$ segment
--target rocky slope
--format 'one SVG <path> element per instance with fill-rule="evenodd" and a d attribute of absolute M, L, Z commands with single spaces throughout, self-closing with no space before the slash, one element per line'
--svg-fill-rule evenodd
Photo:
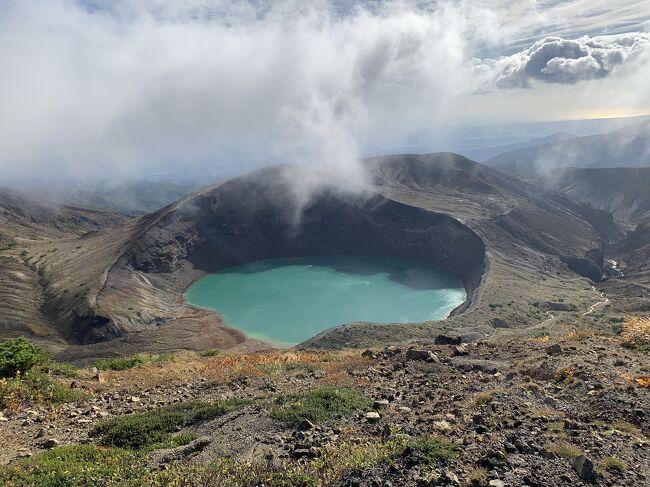
<path fill-rule="evenodd" d="M 187 445 L 144 453 L 129 470 L 110 475 L 113 482 L 135 476 L 134 485 L 166 481 L 186 485 L 299 485 L 342 486 L 407 486 L 454 485 L 506 487 L 587 486 L 642 486 L 650 481 L 650 405 L 647 352 L 623 347 L 620 338 L 577 329 L 561 336 L 453 345 L 454 337 L 438 337 L 435 344 L 420 343 L 411 346 L 337 352 L 274 352 L 201 358 L 186 352 L 173 360 L 119 372 L 80 371 L 75 379 L 59 379 L 65 385 L 87 393 L 87 397 L 71 404 L 55 407 L 9 408 L 0 414 L 1 460 L 3 464 L 59 446 L 101 444 L 101 437 L 91 433 L 95 426 L 116 417 L 126 417 L 198 401 L 247 400 L 239 409 L 213 419 L 195 422 L 179 430 L 193 441 Z M 271 412 L 287 394 L 305 394 L 333 384 L 349 387 L 369 398 L 368 404 L 337 419 L 286 424 Z M 108 480 L 110 465 L 94 464 L 94 482 Z M 290 472 L 301 472 L 299 476 L 280 482 Z M 0 478 L 5 478 L 12 470 L 0 469 Z M 225 458 L 227 470 L 217 466 Z"/>
<path fill-rule="evenodd" d="M 613 214 L 617 219 L 634 224 L 645 221 L 650 221 L 650 194 L 647 190 L 650 186 L 650 167 L 634 168 L 615 167 L 611 168 L 572 168 L 560 169 L 547 174 L 532 173 L 528 174 L 520 174 L 519 177 L 533 184 L 562 194 L 571 199 L 585 203 Z"/>

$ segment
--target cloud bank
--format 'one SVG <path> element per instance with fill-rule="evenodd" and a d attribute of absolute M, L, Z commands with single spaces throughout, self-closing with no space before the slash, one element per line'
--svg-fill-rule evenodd
<path fill-rule="evenodd" d="M 557 37 L 547 37 L 536 42 L 529 48 L 521 52 L 491 60 L 478 60 L 477 69 L 487 75 L 487 88 L 493 83 L 497 88 L 529 88 L 537 81 L 549 83 L 574 84 L 583 81 L 605 78 L 627 64 L 633 64 L 650 48 L 650 34 L 642 33 L 632 33 L 619 35 L 593 37 L 585 36 L 574 40 Z"/>
<path fill-rule="evenodd" d="M 0 161 L 4 176 L 34 167 L 79 174 L 101 172 L 107 175 L 147 170 L 179 162 L 186 165 L 212 163 L 218 165 L 281 162 L 328 165 L 333 173 L 352 167 L 364 137 L 395 137 L 444 115 L 446 102 L 466 89 L 464 20 L 456 9 L 441 9 L 432 15 L 398 8 L 376 14 L 360 9 L 345 17 L 333 17 L 327 8 L 304 7 L 304 3 L 272 2 L 256 14 L 238 2 L 219 2 L 226 10 L 177 8 L 178 3 L 155 1 L 90 5 L 62 0 L 36 2 L 10 1 L 0 20 L 0 107 Z"/>
<path fill-rule="evenodd" d="M 0 3 L 0 108 L 0 185 L 17 178 L 51 178 L 63 176 L 102 178 L 140 177 L 174 168 L 182 175 L 208 167 L 213 173 L 237 171 L 271 163 L 293 163 L 316 166 L 345 182 L 360 179 L 359 156 L 406 145 L 415 132 L 424 140 L 443 126 L 480 121 L 494 122 L 503 104 L 499 96 L 522 91 L 511 88 L 536 87 L 511 106 L 526 107 L 525 117 L 548 120 L 550 104 L 544 98 L 573 100 L 560 89 L 547 94 L 538 86 L 566 86 L 586 80 L 615 80 L 630 72 L 627 104 L 647 103 L 647 33 L 574 39 L 547 38 L 516 54 L 477 61 L 483 52 L 509 48 L 526 32 L 533 31 L 556 17 L 555 8 L 540 9 L 534 0 L 521 1 L 514 7 L 506 0 L 430 2 L 415 0 L 392 1 L 204 0 L 6 0 Z M 601 98 L 588 89 L 588 101 Z"/>

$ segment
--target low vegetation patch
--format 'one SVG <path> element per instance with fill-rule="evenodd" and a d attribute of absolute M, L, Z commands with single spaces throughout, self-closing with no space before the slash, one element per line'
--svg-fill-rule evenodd
<path fill-rule="evenodd" d="M 84 397 L 84 393 L 74 389 L 71 389 L 50 378 L 47 374 L 37 370 L 33 370 L 23 375 L 20 375 L 11 379 L 0 379 L 0 409 L 7 408 L 5 409 L 16 410 L 31 404 L 54 405 L 71 402 L 76 402 Z"/>
<path fill-rule="evenodd" d="M 459 454 L 459 446 L 440 437 L 431 435 L 422 435 L 410 441 L 407 449 L 407 453 L 415 453 L 421 463 L 428 465 L 432 465 L 440 461 L 444 461 L 453 458 Z"/>
<path fill-rule="evenodd" d="M 650 349 L 650 318 L 644 318 L 637 316 L 629 316 L 627 318 L 621 334 L 623 341 L 623 346 L 633 349 Z"/>
<path fill-rule="evenodd" d="M 196 401 L 176 404 L 145 413 L 121 416 L 102 423 L 91 430 L 90 435 L 99 437 L 102 445 L 137 450 L 149 448 L 171 443 L 179 447 L 179 438 L 171 435 L 182 427 L 202 422 L 208 421 L 249 404 L 248 401 L 236 399 L 211 403 Z M 195 437 L 184 436 L 186 442 L 192 441 Z"/>
<path fill-rule="evenodd" d="M 612 429 L 616 430 L 616 431 L 632 435 L 633 436 L 642 437 L 642 432 L 634 425 L 628 422 L 618 421 L 611 424 Z"/>
<path fill-rule="evenodd" d="M 124 450 L 84 445 L 60 447 L 34 456 L 7 467 L 0 468 L 0 485 L 50 487 L 101 485 L 117 485 L 116 479 L 123 481 L 136 478 L 144 474 L 145 470 L 143 466 L 138 464 L 134 455 Z"/>
<path fill-rule="evenodd" d="M 494 397 L 493 393 L 489 392 L 480 392 L 475 395 L 473 399 L 474 404 L 478 406 L 482 405 L 487 404 L 493 401 Z"/>
<path fill-rule="evenodd" d="M 131 356 L 105 359 L 100 359 L 95 362 L 95 367 L 100 370 L 111 370 L 118 371 L 127 370 L 142 364 L 166 362 L 173 360 L 173 356 L 170 354 L 158 354 L 154 355 L 136 354 Z"/>
<path fill-rule="evenodd" d="M 245 485 L 263 485 L 269 487 L 321 487 L 335 485 L 350 471 L 371 469 L 387 460 L 398 456 L 404 449 L 406 439 L 398 436 L 385 441 L 373 440 L 357 442 L 346 441 L 323 448 L 321 456 L 317 459 L 304 463 L 258 460 L 242 461 L 226 458 L 199 464 L 172 463 L 161 471 L 147 469 L 145 453 L 129 450 L 85 445 L 60 447 L 0 469 L 0 485 L 50 487 L 101 485 L 139 486 L 146 485 L 164 486 L 183 485 L 234 487 Z"/>
<path fill-rule="evenodd" d="M 219 355 L 220 351 L 219 349 L 213 348 L 214 349 L 210 349 L 203 351 L 202 351 L 198 354 L 202 357 L 213 357 Z"/>
<path fill-rule="evenodd" d="M 309 420 L 315 422 L 321 422 L 344 417 L 356 410 L 370 409 L 373 401 L 357 390 L 343 386 L 325 386 L 303 394 L 281 396 L 277 398 L 271 410 L 271 417 L 285 423 L 296 424 L 303 420 Z"/>
<path fill-rule="evenodd" d="M 547 450 L 562 458 L 571 459 L 575 458 L 581 455 L 583 453 L 576 447 L 568 443 L 564 442 L 559 442 L 547 446 Z"/>
<path fill-rule="evenodd" d="M 614 457 L 605 457 L 602 462 L 602 466 L 607 470 L 611 472 L 623 472 L 627 469 L 627 465 L 619 459 Z"/>
<path fill-rule="evenodd" d="M 66 363 L 48 362 L 41 367 L 45 371 L 53 375 L 62 377 L 73 378 L 78 376 L 78 369 L 74 365 Z"/>

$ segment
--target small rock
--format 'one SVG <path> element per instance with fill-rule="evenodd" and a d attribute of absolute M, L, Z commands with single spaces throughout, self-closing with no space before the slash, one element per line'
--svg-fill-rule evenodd
<path fill-rule="evenodd" d="M 448 432 L 452 430 L 452 428 L 449 422 L 445 420 L 441 420 L 439 421 L 434 421 L 433 423 L 433 427 L 437 430 L 441 432 Z"/>
<path fill-rule="evenodd" d="M 378 399 L 380 400 L 375 400 L 373 404 L 373 409 L 377 410 L 386 409 L 387 409 L 389 405 L 389 401 L 385 399 Z"/>
<path fill-rule="evenodd" d="M 480 434 L 484 434 L 488 432 L 489 432 L 489 428 L 484 425 L 480 424 L 475 427 L 475 431 Z"/>
<path fill-rule="evenodd" d="M 573 467 L 576 471 L 581 479 L 588 481 L 594 481 L 597 477 L 597 476 L 594 470 L 593 462 L 588 458 L 583 455 L 581 455 L 573 459 L 572 464 Z"/>
<path fill-rule="evenodd" d="M 375 411 L 370 411 L 365 414 L 365 417 L 368 422 L 375 422 L 379 421 L 381 417 L 379 413 Z"/>
<path fill-rule="evenodd" d="M 398 411 L 402 413 L 407 413 L 411 412 L 411 408 L 405 406 L 401 406 L 397 408 L 397 412 Z"/>
<path fill-rule="evenodd" d="M 3 413 L 0 412 L 0 422 L 5 422 L 9 421 L 9 419 L 5 417 Z"/>
<path fill-rule="evenodd" d="M 411 360 L 418 361 L 422 361 L 433 362 L 437 358 L 434 353 L 428 350 L 423 350 L 409 349 L 406 353 L 406 359 Z"/>
<path fill-rule="evenodd" d="M 452 346 L 451 349 L 451 355 L 455 357 L 458 356 L 465 356 L 469 354 L 469 353 L 464 345 L 459 345 L 461 346 Z"/>
<path fill-rule="evenodd" d="M 130 402 L 135 403 L 139 402 L 141 401 L 140 397 L 135 396 L 131 396 L 129 399 Z"/>
<path fill-rule="evenodd" d="M 47 449 L 51 449 L 59 445 L 60 442 L 58 440 L 51 438 L 52 439 L 48 439 L 42 442 L 42 447 Z"/>
<path fill-rule="evenodd" d="M 556 355 L 561 353 L 562 349 L 560 345 L 558 344 L 554 344 L 545 348 L 545 352 L 549 355 Z"/>
<path fill-rule="evenodd" d="M 495 480 L 490 480 L 488 484 L 491 487 L 505 487 L 506 484 L 501 480 L 497 479 L 493 479 Z"/>
<path fill-rule="evenodd" d="M 307 419 L 304 419 L 298 423 L 297 428 L 302 431 L 304 431 L 311 430 L 315 428 L 315 426 L 312 422 Z"/>
<path fill-rule="evenodd" d="M 434 342 L 437 345 L 460 345 L 462 340 L 460 336 L 450 337 L 452 336 L 441 335 L 437 335 Z"/>
<path fill-rule="evenodd" d="M 439 479 L 439 483 L 443 485 L 461 485 L 460 480 L 456 474 L 450 470 L 445 470 L 442 474 Z"/>
<path fill-rule="evenodd" d="M 311 457 L 309 449 L 301 448 L 302 449 L 297 449 L 293 451 L 293 457 L 297 459 L 302 458 Z"/>

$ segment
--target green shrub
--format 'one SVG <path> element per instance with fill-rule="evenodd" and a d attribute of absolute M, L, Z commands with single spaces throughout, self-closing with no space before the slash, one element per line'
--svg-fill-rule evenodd
<path fill-rule="evenodd" d="M 177 413 L 171 413 L 159 411 L 140 414 L 121 416 L 102 423 L 91 430 L 90 436 L 101 436 L 101 444 L 105 446 L 134 449 L 141 449 L 153 444 L 168 441 L 172 433 L 184 425 L 184 415 Z"/>
<path fill-rule="evenodd" d="M 234 399 L 227 401 L 219 401 L 212 403 L 196 401 L 176 404 L 145 413 L 120 416 L 104 422 L 98 425 L 90 431 L 90 435 L 100 437 L 101 444 L 105 446 L 124 448 L 135 450 L 145 449 L 157 444 L 167 444 L 173 440 L 172 433 L 185 426 L 208 421 L 249 404 L 249 401 Z"/>
<path fill-rule="evenodd" d="M 23 373 L 44 362 L 46 357 L 41 348 L 29 342 L 22 337 L 8 340 L 0 344 L 0 378 L 11 378 L 16 376 L 19 372 Z"/>
<path fill-rule="evenodd" d="M 185 445 L 193 441 L 198 438 L 198 435 L 194 433 L 180 433 L 175 435 L 160 443 L 156 443 L 149 446 L 144 451 L 150 450 L 165 449 L 169 449 L 174 448 Z"/>
<path fill-rule="evenodd" d="M 370 408 L 372 404 L 371 400 L 360 392 L 348 387 L 326 386 L 303 394 L 278 397 L 271 411 L 271 417 L 285 423 L 295 424 L 305 419 L 316 422 L 321 422 L 346 416 L 356 410 L 361 410 Z"/>
<path fill-rule="evenodd" d="M 437 436 L 427 435 L 423 435 L 414 439 L 409 442 L 408 449 L 416 454 L 419 458 L 421 463 L 430 465 L 435 463 L 440 460 L 447 460 L 458 455 L 459 446 L 455 443 L 449 442 Z"/>
<path fill-rule="evenodd" d="M 211 357 L 219 355 L 220 351 L 219 349 L 213 348 L 214 349 L 210 349 L 203 351 L 202 351 L 198 354 L 202 357 Z"/>
<path fill-rule="evenodd" d="M 146 355 L 142 354 L 136 354 L 131 356 L 114 358 L 100 359 L 95 362 L 95 367 L 100 370 L 111 370 L 118 371 L 127 370 L 146 363 L 158 363 L 173 360 L 173 356 L 169 354 Z"/>
<path fill-rule="evenodd" d="M 167 411 L 180 413 L 184 415 L 188 424 L 191 424 L 210 421 L 218 417 L 251 404 L 251 400 L 235 399 L 221 401 L 217 401 L 210 403 L 199 401 L 192 401 L 170 406 L 166 408 Z"/>
<path fill-rule="evenodd" d="M 55 362 L 48 362 L 41 368 L 53 375 L 70 378 L 78 377 L 78 369 L 74 366 L 72 364 Z"/>
<path fill-rule="evenodd" d="M 143 363 L 144 363 L 143 358 L 138 355 L 132 355 L 134 356 L 108 359 L 100 359 L 95 362 L 95 367 L 100 370 L 112 370 L 117 371 L 126 370 L 134 367 Z"/>

